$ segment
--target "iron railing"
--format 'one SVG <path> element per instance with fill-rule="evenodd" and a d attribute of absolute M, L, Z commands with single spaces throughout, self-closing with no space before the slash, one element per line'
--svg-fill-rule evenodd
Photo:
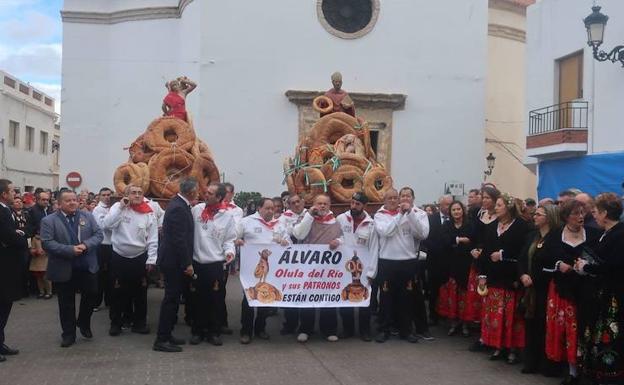
<path fill-rule="evenodd" d="M 529 135 L 537 135 L 563 129 L 587 129 L 588 125 L 588 102 L 584 101 L 571 101 L 534 110 L 529 112 Z"/>

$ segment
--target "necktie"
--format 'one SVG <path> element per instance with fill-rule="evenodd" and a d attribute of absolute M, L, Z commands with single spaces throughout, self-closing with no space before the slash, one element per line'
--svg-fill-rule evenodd
<path fill-rule="evenodd" d="M 72 214 L 67 216 L 69 223 L 73 230 L 75 223 L 75 214 Z"/>

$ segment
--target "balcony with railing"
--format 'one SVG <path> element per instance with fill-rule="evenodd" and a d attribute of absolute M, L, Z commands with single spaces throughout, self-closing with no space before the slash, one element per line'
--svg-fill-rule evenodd
<path fill-rule="evenodd" d="M 588 117 L 588 101 L 571 101 L 534 110 L 529 112 L 529 128 L 526 142 L 527 156 L 539 158 L 549 158 L 579 155 L 587 153 Z"/>

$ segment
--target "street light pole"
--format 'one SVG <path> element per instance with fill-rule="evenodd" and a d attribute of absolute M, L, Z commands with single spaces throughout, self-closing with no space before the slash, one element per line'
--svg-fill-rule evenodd
<path fill-rule="evenodd" d="M 618 45 L 608 53 L 599 49 L 604 40 L 604 34 L 606 25 L 609 18 L 608 16 L 600 12 L 601 8 L 600 6 L 592 6 L 592 13 L 583 20 L 587 31 L 588 37 L 587 44 L 592 47 L 594 59 L 601 62 L 603 62 L 608 60 L 614 63 L 618 60 L 624 68 L 624 45 Z"/>

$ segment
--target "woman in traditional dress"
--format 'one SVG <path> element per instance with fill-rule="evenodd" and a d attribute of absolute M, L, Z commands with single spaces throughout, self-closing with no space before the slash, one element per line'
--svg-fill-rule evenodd
<path fill-rule="evenodd" d="M 461 326 L 462 335 L 466 337 L 470 335 L 469 324 L 480 319 L 480 298 L 472 298 L 473 302 L 468 302 L 467 292 L 471 290 L 476 291 L 477 276 L 476 270 L 473 266 L 473 259 L 470 253 L 473 245 L 474 233 L 474 225 L 469 222 L 465 206 L 460 201 L 453 201 L 448 209 L 452 218 L 443 225 L 444 241 L 450 252 L 450 276 L 448 281 L 440 288 L 440 292 L 437 310 L 438 314 L 451 320 L 451 327 L 448 332 L 449 336 L 457 334 Z"/>
<path fill-rule="evenodd" d="M 583 202 L 575 200 L 569 200 L 560 206 L 560 215 L 564 225 L 562 229 L 558 231 L 559 249 L 551 256 L 543 268 L 553 273 L 548 283 L 546 314 L 545 352 L 548 359 L 558 363 L 568 363 L 569 370 L 564 384 L 576 383 L 578 377 L 576 365 L 578 331 L 579 318 L 577 308 L 578 296 L 583 294 L 580 289 L 582 282 L 580 276 L 574 272 L 573 267 L 576 259 L 580 258 L 583 254 L 590 253 L 596 242 L 600 232 L 590 227 L 584 226 L 585 211 Z"/>
<path fill-rule="evenodd" d="M 487 283 L 487 288 L 485 294 L 483 318 L 481 328 L 481 339 L 485 345 L 495 349 L 489 358 L 496 361 L 502 357 L 503 350 L 507 351 L 507 363 L 514 364 L 518 362 L 517 350 L 524 347 L 525 342 L 523 314 L 516 311 L 517 306 L 522 294 L 518 280 L 518 261 L 528 233 L 528 225 L 519 217 L 522 201 L 505 194 L 497 199 L 495 208 L 497 219 L 486 227 L 483 243 L 483 249 L 478 261 L 483 283 Z"/>
<path fill-rule="evenodd" d="M 545 346 L 546 320 L 546 307 L 549 283 L 553 276 L 553 269 L 545 266 L 554 265 L 551 261 L 559 257 L 560 249 L 560 222 L 559 211 L 556 205 L 539 205 L 533 216 L 533 220 L 536 230 L 530 234 L 520 258 L 519 265 L 520 280 L 525 289 L 523 300 L 526 331 L 524 356 L 522 373 L 526 374 L 540 372 L 545 375 L 550 376 L 555 375 L 555 366 L 546 357 Z"/>
<path fill-rule="evenodd" d="M 474 224 L 475 230 L 475 238 L 473 241 L 474 247 L 471 251 L 471 256 L 473 257 L 477 274 L 479 270 L 477 261 L 482 252 L 484 239 L 487 226 L 496 220 L 495 204 L 500 195 L 500 191 L 493 187 L 489 186 L 484 186 L 481 191 L 482 200 L 480 208 L 477 214 L 477 220 Z M 478 294 L 476 285 L 473 284 L 468 290 L 466 296 L 466 301 L 475 305 L 474 311 L 478 314 L 476 324 L 481 323 L 483 316 L 483 298 Z M 475 352 L 488 350 L 480 338 L 470 346 L 469 350 Z"/>
<path fill-rule="evenodd" d="M 584 257 L 578 259 L 575 265 L 575 270 L 582 274 L 592 275 L 596 277 L 595 302 L 598 308 L 593 317 L 587 321 L 583 328 L 579 346 L 580 359 L 579 364 L 584 373 L 595 383 L 606 384 L 624 384 L 624 378 L 624 261 L 624 224 L 619 220 L 623 211 L 622 204 L 619 197 L 613 193 L 599 194 L 596 199 L 593 213 L 597 223 L 604 230 L 596 246 L 596 259 Z M 585 307 L 585 302 L 580 304 Z"/>

